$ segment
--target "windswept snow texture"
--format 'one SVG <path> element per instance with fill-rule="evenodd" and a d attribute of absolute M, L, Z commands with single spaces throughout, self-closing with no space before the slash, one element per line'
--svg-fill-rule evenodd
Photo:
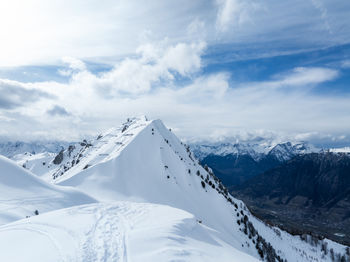
<path fill-rule="evenodd" d="M 40 261 L 61 262 L 82 261 L 86 262 L 93 261 L 180 261 L 221 261 L 225 262 L 258 261 L 257 259 L 235 249 L 229 244 L 220 239 L 216 231 L 201 224 L 188 212 L 166 206 L 143 203 L 121 202 L 110 204 L 96 204 L 80 206 L 48 213 L 41 216 L 35 217 L 0 227 L 0 261 L 22 262 L 24 257 L 26 261 Z M 9 243 L 16 243 L 12 249 L 8 248 Z"/>
<path fill-rule="evenodd" d="M 61 187 L 49 184 L 19 166 L 14 162 L 0 155 L 0 224 L 3 224 L 34 215 L 36 210 L 40 213 L 77 205 L 96 202 L 94 199 L 74 189 Z"/>

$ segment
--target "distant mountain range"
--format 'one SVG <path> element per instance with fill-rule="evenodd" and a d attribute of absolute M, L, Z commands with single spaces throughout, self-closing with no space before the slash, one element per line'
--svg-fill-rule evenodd
<path fill-rule="evenodd" d="M 286 161 L 297 155 L 321 151 L 306 142 L 301 142 L 295 143 L 289 142 L 274 144 L 264 142 L 259 144 L 243 143 L 237 143 L 233 144 L 227 143 L 211 145 L 193 144 L 191 147 L 196 157 L 199 158 L 203 165 L 207 165 L 212 168 L 214 172 L 223 182 L 229 189 L 235 186 L 243 183 L 249 179 Z"/>
<path fill-rule="evenodd" d="M 247 155 L 251 157 L 254 161 L 259 161 L 267 155 L 273 156 L 275 158 L 279 161 L 285 161 L 298 154 L 301 154 L 315 152 L 320 150 L 315 147 L 307 142 L 293 142 L 275 143 L 267 141 L 263 141 L 259 143 L 240 142 L 242 143 L 224 143 L 204 144 L 198 143 L 190 145 L 196 157 L 202 161 L 205 158 L 210 155 L 222 156 L 233 155 Z"/>
<path fill-rule="evenodd" d="M 6 142 L 0 143 L 0 155 L 3 155 L 9 158 L 11 158 L 15 156 L 15 155 L 27 153 L 34 154 L 42 153 L 45 152 L 56 153 L 58 152 L 69 145 L 71 143 L 60 141 L 45 141 L 27 142 L 18 141 L 14 142 Z"/>

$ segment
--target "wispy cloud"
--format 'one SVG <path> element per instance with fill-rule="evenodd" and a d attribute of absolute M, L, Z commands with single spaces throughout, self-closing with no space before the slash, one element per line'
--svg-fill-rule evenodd
<path fill-rule="evenodd" d="M 29 0 L 25 1 L 17 0 L 1 1 L 0 29 L 1 33 L 0 66 L 11 66 L 41 64 L 55 64 L 63 57 L 75 57 L 81 59 L 110 61 L 114 62 L 119 58 L 130 54 L 139 46 L 150 40 L 159 41 L 165 38 L 173 44 L 179 42 L 192 42 L 199 37 L 210 45 L 220 42 L 242 44 L 253 44 L 258 48 L 263 48 L 268 43 L 275 46 L 279 44 L 287 51 L 297 45 L 303 49 L 340 44 L 349 42 L 350 30 L 348 15 L 350 5 L 348 1 L 339 1 L 336 6 L 330 1 L 313 0 L 309 1 L 275 0 L 270 1 L 242 0 L 216 0 L 194 1 L 180 0 L 176 2 L 169 0 L 159 1 L 151 0 L 144 4 L 140 4 L 133 1 L 119 1 L 107 0 L 100 2 L 77 0 L 73 3 L 67 0 L 61 1 Z M 329 38 L 329 31 L 333 33 Z"/>
<path fill-rule="evenodd" d="M 240 27 L 247 23 L 254 23 L 253 18 L 254 13 L 261 8 L 261 5 L 254 1 L 250 0 L 217 0 L 216 3 L 218 7 L 218 11 L 217 16 L 216 25 L 219 31 L 225 32 L 230 28 Z"/>
<path fill-rule="evenodd" d="M 328 68 L 312 67 L 297 67 L 288 72 L 284 72 L 274 76 L 272 80 L 266 81 L 262 81 L 255 83 L 243 83 L 244 86 L 248 86 L 258 88 L 260 87 L 265 88 L 270 88 L 293 87 L 304 87 L 313 86 L 325 82 L 333 80 L 337 78 L 339 74 L 338 70 Z"/>
<path fill-rule="evenodd" d="M 328 11 L 326 7 L 324 5 L 322 1 L 323 0 L 311 0 L 311 1 L 315 8 L 319 10 L 322 18 L 324 22 L 324 25 L 327 31 L 331 34 L 333 34 L 329 21 L 328 15 Z"/>
<path fill-rule="evenodd" d="M 341 67 L 346 68 L 350 68 L 350 60 L 344 60 L 346 61 L 342 61 L 341 66 Z"/>

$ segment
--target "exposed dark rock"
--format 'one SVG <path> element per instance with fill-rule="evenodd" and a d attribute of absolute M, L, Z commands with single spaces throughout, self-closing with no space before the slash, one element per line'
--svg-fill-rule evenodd
<path fill-rule="evenodd" d="M 64 150 L 61 150 L 56 156 L 53 161 L 54 164 L 57 165 L 61 164 L 63 160 L 64 156 Z"/>

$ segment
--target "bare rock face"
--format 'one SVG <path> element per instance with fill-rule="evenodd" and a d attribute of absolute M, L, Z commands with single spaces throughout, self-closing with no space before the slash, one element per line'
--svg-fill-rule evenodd
<path fill-rule="evenodd" d="M 53 161 L 54 164 L 57 165 L 61 164 L 63 160 L 64 156 L 64 150 L 61 150 L 56 156 Z"/>

